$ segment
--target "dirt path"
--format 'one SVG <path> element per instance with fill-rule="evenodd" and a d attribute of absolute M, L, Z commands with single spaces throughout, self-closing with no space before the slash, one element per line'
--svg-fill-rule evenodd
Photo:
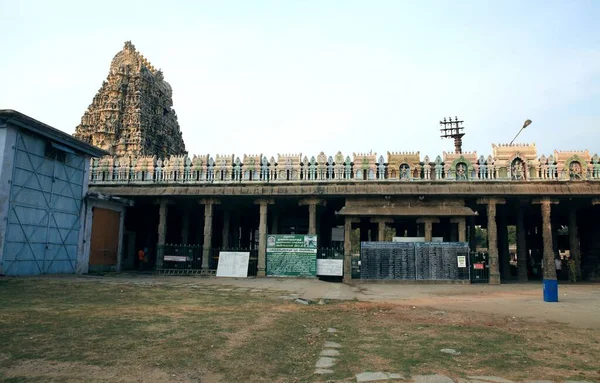
<path fill-rule="evenodd" d="M 129 283 L 148 285 L 162 284 L 185 287 L 223 287 L 297 294 L 302 297 L 313 300 L 353 300 L 377 302 L 384 302 L 466 312 L 487 313 L 508 317 L 527 318 L 542 322 L 547 321 L 559 322 L 582 328 L 600 328 L 600 284 L 559 285 L 559 303 L 547 303 L 542 300 L 542 288 L 539 283 L 509 284 L 494 286 L 483 284 L 459 285 L 418 285 L 396 284 L 364 283 L 353 285 L 309 279 L 275 278 L 230 278 L 162 276 L 127 274 L 118 274 L 105 277 L 77 277 L 73 276 L 59 277 L 45 277 L 54 279 L 65 278 L 75 282 L 97 282 L 114 284 Z"/>

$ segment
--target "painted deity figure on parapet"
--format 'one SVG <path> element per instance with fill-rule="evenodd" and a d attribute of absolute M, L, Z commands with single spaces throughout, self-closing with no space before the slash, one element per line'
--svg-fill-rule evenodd
<path fill-rule="evenodd" d="M 523 164 L 523 161 L 518 158 L 513 161 L 513 162 L 511 170 L 512 179 L 515 180 L 524 180 L 526 177 L 525 172 L 525 168 Z"/>
<path fill-rule="evenodd" d="M 581 164 L 577 161 L 572 161 L 569 166 L 569 178 L 572 180 L 577 180 L 582 179 L 582 169 Z"/>
<path fill-rule="evenodd" d="M 467 180 L 467 167 L 465 163 L 459 162 L 456 166 L 456 180 Z"/>
<path fill-rule="evenodd" d="M 262 181 L 268 181 L 269 177 L 269 166 L 268 161 L 266 156 L 263 156 L 260 167 L 260 177 Z"/>
<path fill-rule="evenodd" d="M 479 158 L 478 163 L 479 161 L 479 170 L 478 168 L 479 174 L 479 179 L 485 179 L 487 178 L 486 175 L 487 168 L 485 159 L 483 155 L 482 154 Z"/>
<path fill-rule="evenodd" d="M 592 168 L 593 166 L 592 174 L 593 178 L 600 178 L 600 157 L 596 153 L 592 158 Z"/>
<path fill-rule="evenodd" d="M 381 180 L 385 179 L 385 161 L 383 156 L 380 156 L 379 158 L 377 167 L 378 171 L 378 179 Z"/>
<path fill-rule="evenodd" d="M 424 175 L 424 179 L 428 180 L 431 179 L 431 170 L 430 159 L 428 155 L 426 155 L 423 162 Z"/>
<path fill-rule="evenodd" d="M 400 166 L 400 179 L 403 180 L 409 180 L 410 178 L 410 171 L 411 173 L 410 166 L 407 164 L 405 163 Z"/>
<path fill-rule="evenodd" d="M 233 180 L 239 182 L 241 179 L 241 166 L 242 168 L 241 162 L 239 157 L 238 156 L 235 160 L 233 168 Z"/>
<path fill-rule="evenodd" d="M 334 160 L 332 156 L 329 156 L 327 160 L 327 178 L 330 180 L 332 180 L 334 176 Z"/>
<path fill-rule="evenodd" d="M 345 179 L 347 180 L 351 179 L 352 169 L 352 165 L 351 160 L 349 156 L 347 156 L 345 162 L 344 167 L 345 165 L 344 171 Z"/>
<path fill-rule="evenodd" d="M 434 166 L 435 172 L 435 178 L 436 180 L 440 180 L 444 177 L 442 177 L 443 166 L 441 157 L 439 155 L 436 157 L 435 164 L 435 168 Z"/>

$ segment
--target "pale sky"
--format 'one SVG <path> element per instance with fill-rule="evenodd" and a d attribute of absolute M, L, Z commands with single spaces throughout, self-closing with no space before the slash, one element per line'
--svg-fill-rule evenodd
<path fill-rule="evenodd" d="M 600 1 L 514 1 L 302 0 L 176 1 L 15 1 L 0 0 L 0 109 L 14 109 L 71 134 L 106 77 L 111 60 L 128 39 L 157 68 L 161 68 L 174 93 L 174 105 L 189 154 L 256 154 L 300 153 L 308 155 L 362 152 L 413 151 L 432 157 L 454 149 L 452 140 L 439 138 L 439 120 L 452 115 L 465 120 L 464 150 L 491 155 L 491 143 L 509 143 L 527 118 L 534 121 L 518 138 L 520 142 L 536 142 L 539 156 L 557 150 L 589 149 L 592 155 L 600 149 Z"/>

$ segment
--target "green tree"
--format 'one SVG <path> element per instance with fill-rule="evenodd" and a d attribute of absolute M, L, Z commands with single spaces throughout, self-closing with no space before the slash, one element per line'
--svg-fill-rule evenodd
<path fill-rule="evenodd" d="M 475 235 L 476 247 L 479 248 L 487 248 L 487 229 L 485 229 L 479 226 L 478 225 L 475 229 Z"/>
<path fill-rule="evenodd" d="M 507 230 L 508 232 L 508 239 L 509 245 L 516 245 L 517 241 L 516 232 L 516 226 L 512 225 L 514 226 L 508 226 Z"/>

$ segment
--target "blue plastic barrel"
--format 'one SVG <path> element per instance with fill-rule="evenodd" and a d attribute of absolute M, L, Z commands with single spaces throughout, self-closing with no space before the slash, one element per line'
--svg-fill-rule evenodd
<path fill-rule="evenodd" d="M 548 280 L 544 279 L 543 282 L 543 298 L 545 302 L 558 302 L 558 284 L 557 280 Z"/>

